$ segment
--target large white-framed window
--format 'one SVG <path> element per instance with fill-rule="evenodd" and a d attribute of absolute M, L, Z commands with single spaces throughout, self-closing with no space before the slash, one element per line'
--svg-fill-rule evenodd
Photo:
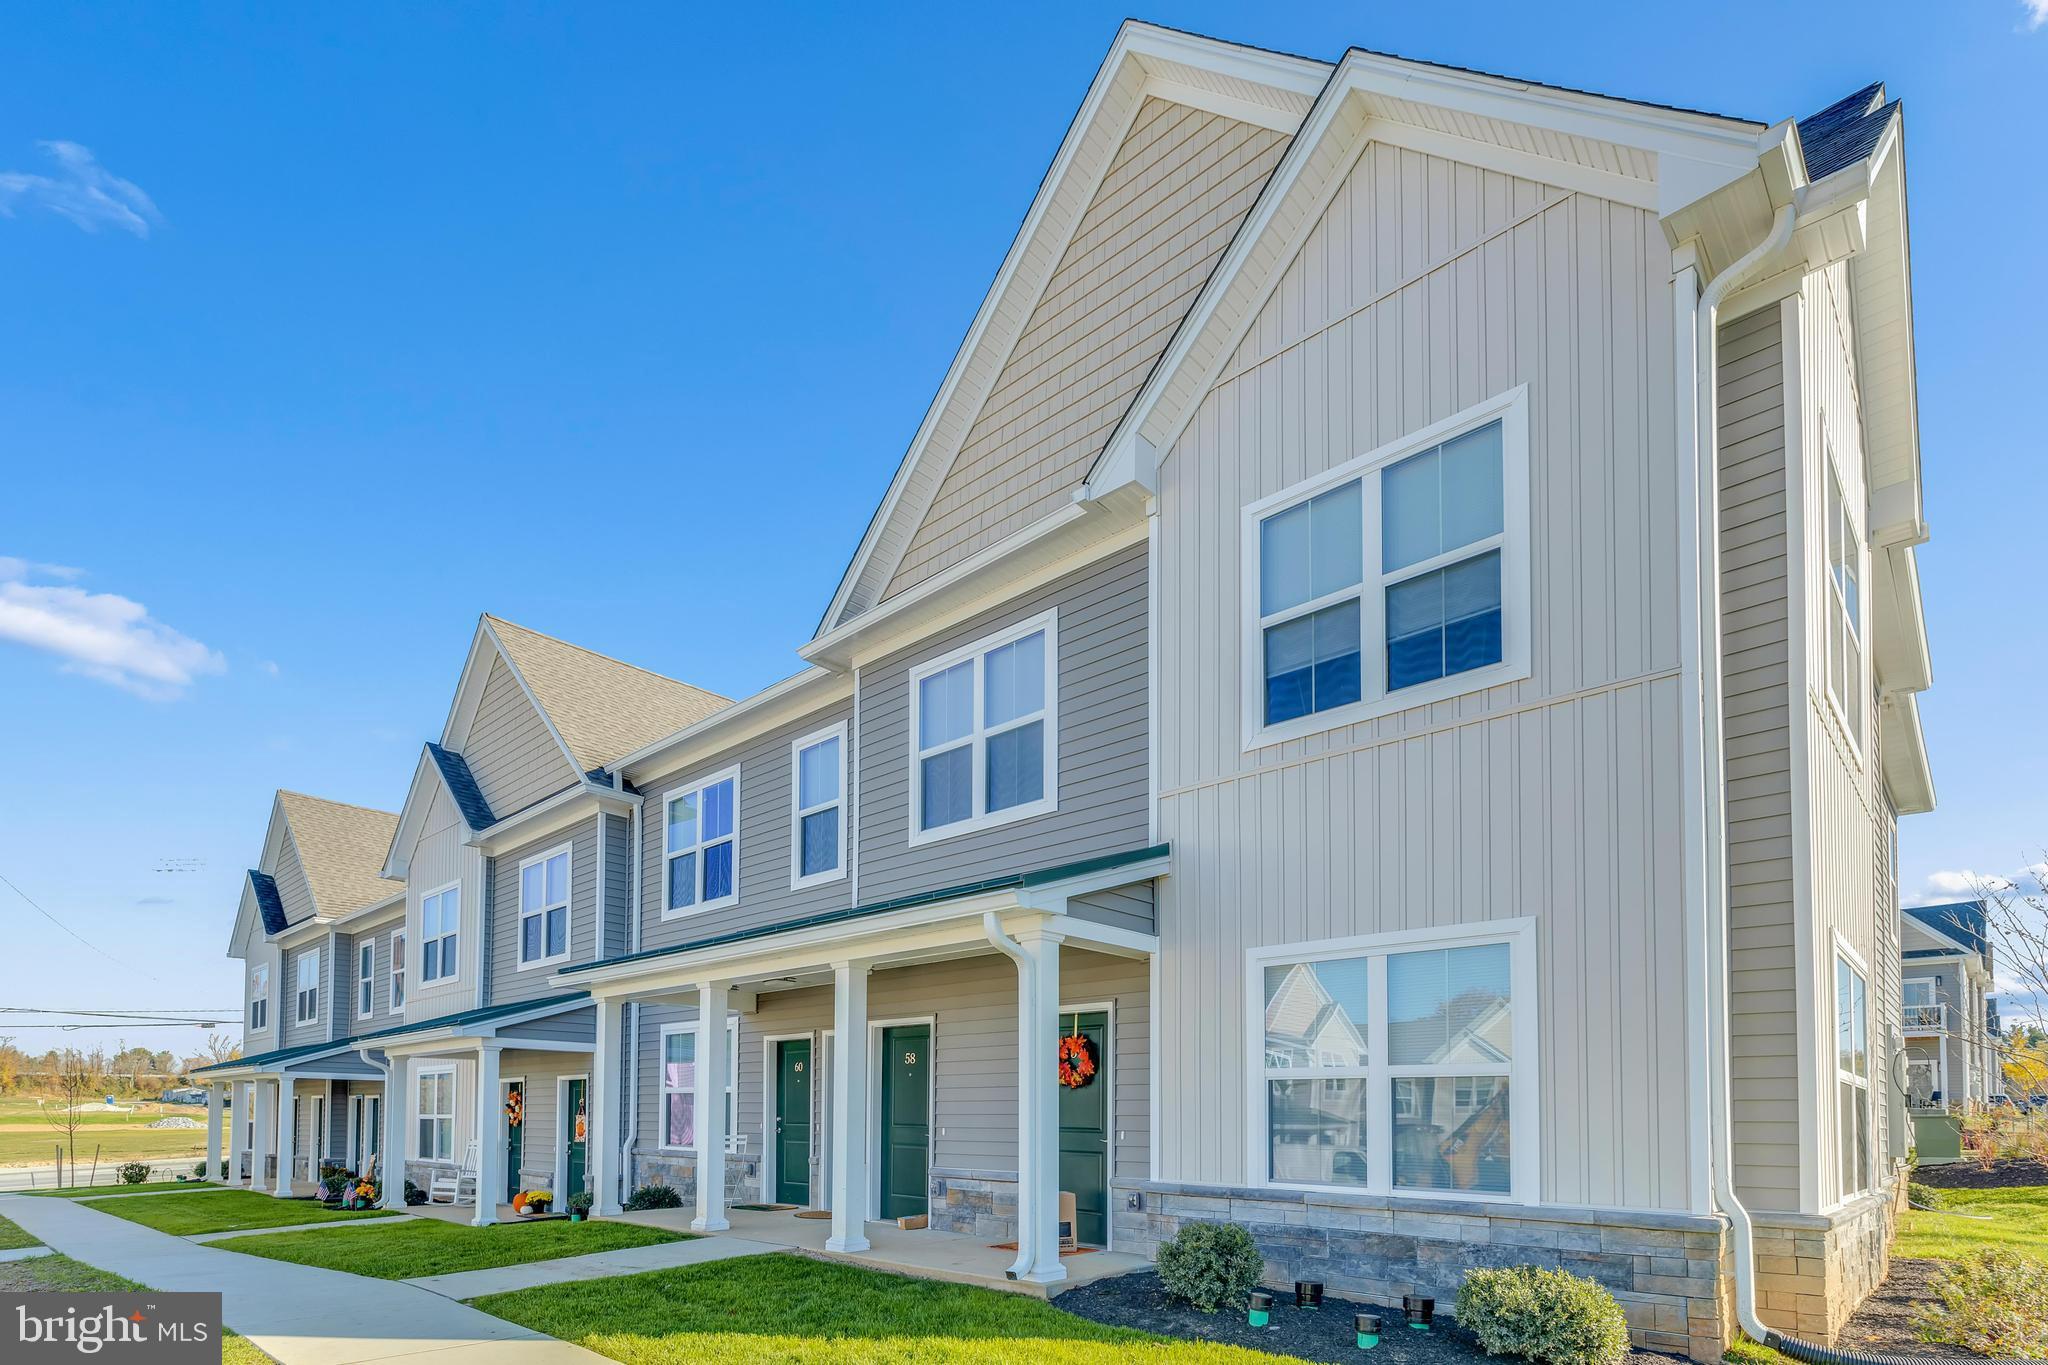
<path fill-rule="evenodd" d="M 422 1160 L 447 1161 L 453 1158 L 456 1073 L 452 1066 L 422 1068 L 416 1075 L 415 1157 Z"/>
<path fill-rule="evenodd" d="M 459 977 L 460 884 L 456 883 L 430 891 L 421 897 L 422 953 L 420 977 L 423 983 L 452 981 Z"/>
<path fill-rule="evenodd" d="M 659 1142 L 664 1151 L 697 1151 L 698 1141 L 696 1118 L 696 1059 L 702 1031 L 700 1022 L 663 1026 L 660 1036 L 661 1060 L 661 1112 Z M 737 1016 L 728 1017 L 724 1131 L 730 1136 L 735 1131 L 739 1028 Z"/>
<path fill-rule="evenodd" d="M 738 900 L 739 876 L 737 817 L 740 771 L 737 765 L 669 795 L 664 802 L 664 855 L 666 890 L 663 918 L 733 905 Z"/>
<path fill-rule="evenodd" d="M 846 875 L 845 853 L 847 745 L 847 724 L 843 722 L 791 742 L 791 889 L 837 881 Z"/>
<path fill-rule="evenodd" d="M 1538 1091 L 1534 919 L 1253 948 L 1247 954 L 1248 1056 L 1261 1059 L 1249 1077 L 1251 1179 L 1257 1185 L 1534 1202 L 1538 1199 Z"/>
<path fill-rule="evenodd" d="M 295 996 L 294 1019 L 298 1025 L 317 1021 L 319 1008 L 320 950 L 315 946 L 301 952 L 295 959 L 294 978 Z"/>
<path fill-rule="evenodd" d="M 1046 612 L 915 667 L 910 673 L 910 779 L 912 802 L 909 843 L 917 845 L 1051 812 L 1057 808 L 1057 613 Z"/>
<path fill-rule="evenodd" d="M 1827 691 L 1854 746 L 1861 752 L 1866 705 L 1861 597 L 1863 570 L 1863 543 L 1831 444 L 1828 449 L 1826 511 L 1826 552 L 1828 557 L 1827 662 Z"/>
<path fill-rule="evenodd" d="M 527 970 L 568 959 L 569 951 L 572 846 L 563 845 L 523 860 L 519 865 L 518 970 Z"/>
<path fill-rule="evenodd" d="M 1841 1195 L 1844 1200 L 1869 1189 L 1872 1182 L 1870 1034 L 1866 977 L 1860 966 L 1838 948 L 1835 960 L 1837 1021 L 1837 1118 Z"/>
<path fill-rule="evenodd" d="M 248 1012 L 249 1020 L 248 1027 L 252 1032 L 267 1030 L 269 1023 L 269 964 L 260 964 L 250 970 L 250 994 Z"/>
<path fill-rule="evenodd" d="M 375 950 L 374 939 L 358 945 L 358 963 L 357 1002 L 359 1018 L 369 1018 L 375 1011 Z"/>
<path fill-rule="evenodd" d="M 1527 677 L 1529 652 L 1529 484 L 1526 386 L 1521 386 L 1245 507 L 1242 516 L 1243 614 L 1242 655 L 1243 741 L 1249 749 Z"/>
<path fill-rule="evenodd" d="M 390 1009 L 395 1012 L 401 1010 L 405 1001 L 406 971 L 406 934 L 402 929 L 393 931 L 390 937 Z"/>

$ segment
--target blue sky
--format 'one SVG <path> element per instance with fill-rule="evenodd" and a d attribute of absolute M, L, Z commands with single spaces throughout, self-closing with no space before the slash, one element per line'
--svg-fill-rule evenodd
<path fill-rule="evenodd" d="M 0 1006 L 237 1006 L 239 980 L 223 956 L 242 869 L 254 860 L 274 787 L 395 808 L 422 740 L 439 731 L 477 612 L 487 610 L 734 696 L 788 673 L 926 405 L 1124 11 L 1071 5 L 876 9 L 646 6 L 43 7 L 10 12 L 0 57 L 0 873 L 121 962 L 87 952 L 0 886 Z M 1922 704 L 1943 807 L 1904 825 L 1905 883 L 2017 868 L 2048 844 L 2037 713 L 2048 665 L 2030 543 L 2041 504 L 2040 439 L 2024 422 L 2044 356 L 2041 159 L 2048 3 L 1729 5 L 1679 30 L 1661 5 L 1158 5 L 1141 18 L 1331 59 L 1349 44 L 1768 120 L 1807 113 L 1880 76 L 1906 101 L 1927 505 L 1936 540 L 1921 553 L 1938 682 Z M 132 1039 L 187 1047 L 197 1035 L 137 1029 Z M 121 640 L 117 653 L 78 657 L 86 638 Z"/>

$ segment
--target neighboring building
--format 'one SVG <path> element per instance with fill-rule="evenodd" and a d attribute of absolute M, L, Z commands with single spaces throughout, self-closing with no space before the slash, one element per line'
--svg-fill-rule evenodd
<path fill-rule="evenodd" d="M 1905 1079 L 1911 1107 L 1972 1110 L 2004 1090 L 1994 991 L 1994 954 L 1981 901 L 1906 908 L 1902 942 L 1902 1028 L 1906 1057 Z"/>
<path fill-rule="evenodd" d="M 1736 1299 L 1782 1329 L 1829 1338 L 1884 1270 L 1899 1161 L 1896 818 L 1934 801 L 1914 698 L 1930 682 L 1913 547 L 1923 541 L 1900 112 L 1874 85 L 1801 122 L 1751 123 L 1354 51 L 1332 66 L 1129 23 L 1119 35 L 794 676 L 734 704 L 484 619 L 447 729 L 422 760 L 381 872 L 404 880 L 411 985 L 403 1025 L 349 1040 L 366 1063 L 407 1068 L 386 1122 L 409 1156 L 456 1165 L 477 1133 L 486 1190 L 571 1129 L 515 1136 L 501 1119 L 507 1075 L 525 1075 L 528 1133 L 543 1096 L 586 1071 L 588 1177 L 601 1211 L 652 1178 L 682 1187 L 708 1231 L 739 1198 L 830 1208 L 832 1251 L 863 1250 L 869 1219 L 926 1215 L 936 1232 L 1018 1242 L 1016 1278 L 1057 1283 L 1057 1199 L 1074 1194 L 1081 1241 L 1148 1253 L 1189 1218 L 1247 1223 L 1278 1281 L 1311 1271 L 1337 1294 L 1453 1293 L 1466 1267 L 1532 1260 L 1595 1276 L 1618 1294 L 1640 1343 L 1718 1360 Z M 568 843 L 567 937 L 554 939 L 545 855 Z"/>

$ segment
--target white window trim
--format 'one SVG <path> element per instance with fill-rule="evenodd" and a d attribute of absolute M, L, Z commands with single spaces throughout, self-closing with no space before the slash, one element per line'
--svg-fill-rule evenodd
<path fill-rule="evenodd" d="M 250 969 L 249 1021 L 248 1028 L 250 1032 L 268 1032 L 270 1028 L 270 996 L 269 965 L 265 962 Z M 258 1004 L 262 1006 L 260 1023 L 257 1019 L 256 1008 Z"/>
<path fill-rule="evenodd" d="M 387 984 L 387 997 L 391 1011 L 395 1012 L 403 1008 L 405 987 L 408 977 L 405 955 L 407 936 L 405 928 L 391 930 L 389 937 L 389 957 L 390 967 Z"/>
<path fill-rule="evenodd" d="M 1246 751 L 1358 723 L 1529 677 L 1531 645 L 1529 424 L 1527 385 L 1522 385 L 1245 506 L 1241 514 L 1241 743 Z M 1296 615 L 1356 596 L 1361 604 L 1361 700 L 1269 726 L 1264 721 L 1264 645 L 1260 603 L 1260 523 L 1271 514 L 1353 480 L 1361 481 L 1364 575 L 1360 586 L 1293 609 Z M 1498 419 L 1502 430 L 1503 533 L 1390 573 L 1382 572 L 1380 472 L 1392 464 Z M 1491 550 L 1501 553 L 1502 658 L 1499 663 L 1388 692 L 1386 688 L 1385 587 Z"/>
<path fill-rule="evenodd" d="M 457 1067 L 452 1064 L 421 1065 L 414 1071 L 411 1083 L 413 1090 L 413 1110 L 409 1141 L 412 1159 L 425 1162 L 455 1161 L 455 1131 L 459 1110 Z M 421 1118 L 440 1118 L 419 1112 L 417 1104 L 420 1083 L 431 1076 L 445 1075 L 449 1077 L 449 1111 L 446 1117 L 450 1134 L 450 1156 L 446 1159 L 419 1151 L 419 1126 Z"/>
<path fill-rule="evenodd" d="M 359 978 L 357 985 L 357 1017 L 362 1020 L 372 1017 L 375 1011 L 375 944 L 373 939 L 357 944 Z M 368 957 L 367 969 L 364 962 L 365 953 Z"/>
<path fill-rule="evenodd" d="M 1505 1204 L 1541 1203 L 1540 1123 L 1543 1100 L 1539 1061 L 1540 1006 L 1535 917 L 1248 948 L 1244 981 L 1247 1184 L 1252 1187 Z M 1400 1188 L 1393 1184 L 1392 1080 L 1407 1075 L 1438 1076 L 1450 1074 L 1444 1066 L 1390 1066 L 1386 1024 L 1387 956 L 1397 953 L 1484 945 L 1501 942 L 1510 945 L 1513 1055 L 1507 1066 L 1491 1073 L 1507 1076 L 1510 1086 L 1510 1191 L 1504 1194 L 1475 1191 Z M 1354 1074 L 1368 1082 L 1367 1184 L 1335 1186 L 1274 1181 L 1263 1153 L 1269 1150 L 1267 1069 L 1264 1065 L 1264 970 L 1267 965 L 1366 956 L 1368 960 L 1368 1065 L 1317 1071 L 1300 1079 L 1321 1079 Z M 1458 1074 L 1489 1074 L 1489 1069 L 1463 1067 Z"/>
<path fill-rule="evenodd" d="M 741 877 L 741 766 L 736 764 L 725 769 L 671 789 L 660 797 L 658 816 L 662 830 L 662 896 L 660 918 L 666 920 L 686 917 L 737 905 L 740 899 Z M 704 859 L 702 792 L 729 779 L 733 783 L 732 874 L 732 892 L 713 901 L 702 898 Z M 671 846 L 672 823 L 669 818 L 669 808 L 674 801 L 694 794 L 699 798 L 697 820 L 698 842 L 687 849 L 676 849 Z M 694 863 L 698 895 L 691 905 L 671 909 L 671 886 L 674 856 L 693 850 L 699 855 Z"/>
<path fill-rule="evenodd" d="M 320 991 L 321 949 L 317 946 L 312 946 L 293 956 L 294 972 L 294 1024 L 301 1025 L 317 1022 L 320 1016 Z M 312 985 L 308 987 L 300 984 L 306 974 L 304 964 L 312 962 Z"/>
<path fill-rule="evenodd" d="M 667 1141 L 667 1099 L 672 1094 L 695 1093 L 694 1086 L 687 1092 L 670 1088 L 667 1082 L 666 1069 L 667 1040 L 672 1036 L 688 1034 L 696 1038 L 696 1052 L 701 1056 L 703 1044 L 701 1019 L 661 1027 L 656 1059 L 657 1097 L 656 1135 L 658 1148 L 662 1152 L 696 1154 L 700 1144 L 674 1145 Z M 727 1134 L 727 1148 L 731 1150 L 733 1133 L 737 1130 L 738 1116 L 737 1095 L 739 1020 L 738 1015 L 729 1015 L 727 1022 L 728 1064 L 725 1093 L 732 1117 Z M 693 1129 L 701 1134 L 702 1118 L 693 1113 Z"/>
<path fill-rule="evenodd" d="M 420 898 L 420 919 L 422 930 L 419 946 L 422 956 L 418 977 L 423 989 L 437 989 L 461 979 L 460 963 L 461 932 L 463 911 L 460 879 L 422 892 Z M 425 911 L 427 901 L 452 891 L 456 893 L 456 931 L 432 936 L 437 945 L 452 937 L 456 939 L 455 967 L 447 971 L 445 955 L 439 955 L 444 970 L 430 979 L 424 971 L 424 948 L 429 936 L 426 932 Z"/>
<path fill-rule="evenodd" d="M 1056 610 L 1049 610 L 915 666 L 908 675 L 909 717 L 906 744 L 910 804 L 908 842 L 912 847 L 939 842 L 1055 812 L 1058 808 L 1059 658 Z M 983 723 L 984 683 L 983 657 L 991 651 L 1041 631 L 1045 634 L 1044 661 L 1043 755 L 1044 769 L 1043 795 L 1038 800 L 991 813 L 985 810 L 986 741 L 990 736 Z M 971 659 L 974 663 L 971 704 L 972 723 L 967 740 L 972 757 L 970 779 L 973 814 L 966 819 L 928 830 L 924 828 L 920 745 L 921 681 Z M 997 734 L 1030 722 L 1020 720 L 1006 723 Z M 942 747 L 957 747 L 961 740 Z"/>
<path fill-rule="evenodd" d="M 1870 1193 L 1878 1186 L 1879 1145 L 1872 1078 L 1841 1069 L 1838 1040 L 1833 1049 L 1835 1056 L 1835 1148 L 1833 1154 L 1838 1186 L 1834 1208 Z M 1844 1118 L 1839 1099 L 1841 1086 L 1846 1083 L 1862 1090 L 1867 1146 L 1863 1185 L 1855 1191 L 1841 1186 L 1841 1149 Z M 1867 1071 L 1875 1073 L 1878 1058 L 1872 1040 L 1875 1031 L 1870 969 L 1862 956 L 1837 930 L 1832 931 L 1834 963 L 1847 965 L 1863 983 L 1865 1007 L 1863 1050 Z M 1831 971 L 1828 987 L 1830 996 L 1835 998 L 1833 1038 L 1840 1039 L 1839 1001 Z"/>
<path fill-rule="evenodd" d="M 541 969 L 570 959 L 573 933 L 573 890 L 574 864 L 573 843 L 565 843 L 520 861 L 516 875 L 515 894 L 520 897 L 516 918 L 515 939 L 516 972 Z M 528 910 L 523 901 L 524 875 L 529 865 L 542 864 L 557 856 L 565 856 L 564 897 L 560 902 L 544 902 L 538 909 Z M 542 918 L 542 948 L 545 949 L 545 913 L 560 905 L 564 913 L 563 950 L 557 954 L 528 959 L 524 957 L 524 922 L 531 917 Z M 545 870 L 543 866 L 542 881 L 545 896 Z"/>
<path fill-rule="evenodd" d="M 1826 627 L 1823 632 L 1823 692 L 1837 725 L 1860 766 L 1865 752 L 1862 730 L 1872 719 L 1867 699 L 1857 698 L 1864 715 L 1863 725 L 1852 724 L 1847 710 L 1851 699 L 1836 697 L 1833 618 L 1836 613 L 1847 619 L 1849 613 L 1834 574 L 1828 546 L 1834 532 L 1824 524 L 1821 539 Z M 1822 475 L 1841 491 L 1841 503 L 1856 541 L 1856 575 L 1858 587 L 1858 609 L 1852 625 L 1858 644 L 1858 686 L 1865 695 L 1871 690 L 1872 659 L 1866 628 L 1865 606 L 1870 594 L 1867 540 L 1849 495 L 1849 485 L 1843 477 L 1832 439 L 1824 435 L 1825 464 Z M 1824 486 L 1820 494 L 1824 520 L 1829 520 L 1830 488 Z"/>
<path fill-rule="evenodd" d="M 847 875 L 847 775 L 849 763 L 848 724 L 843 722 L 792 740 L 790 752 L 790 889 L 795 890 L 843 880 Z M 804 751 L 819 744 L 836 739 L 838 743 L 838 795 L 834 801 L 811 807 L 801 807 L 801 757 Z M 835 868 L 809 875 L 801 873 L 803 818 L 836 807 L 838 827 L 838 860 Z"/>

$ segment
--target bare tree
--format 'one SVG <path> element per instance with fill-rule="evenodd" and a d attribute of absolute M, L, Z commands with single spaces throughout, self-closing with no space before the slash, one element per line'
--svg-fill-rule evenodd
<path fill-rule="evenodd" d="M 206 1054 L 212 1065 L 240 1059 L 243 1055 L 242 1048 L 237 1040 L 223 1033 L 210 1031 L 205 1038 Z"/>
<path fill-rule="evenodd" d="M 51 1087 L 55 1094 L 54 1109 L 50 1100 L 41 1101 L 41 1112 L 46 1122 L 62 1134 L 66 1160 L 75 1174 L 77 1134 L 85 1116 L 87 1099 L 97 1088 L 98 1073 L 90 1058 L 74 1050 L 68 1049 L 61 1053 L 53 1054 L 54 1064 L 51 1074 Z M 57 1181 L 62 1185 L 64 1177 L 60 1170 Z"/>
<path fill-rule="evenodd" d="M 2048 852 L 2041 861 L 2014 879 L 1992 878 L 1977 879 L 1976 888 L 1982 902 L 1998 972 L 2019 988 L 1998 993 L 2009 1024 L 2030 1027 L 2048 1027 L 2048 891 L 2044 891 L 2043 880 L 2048 874 Z"/>

